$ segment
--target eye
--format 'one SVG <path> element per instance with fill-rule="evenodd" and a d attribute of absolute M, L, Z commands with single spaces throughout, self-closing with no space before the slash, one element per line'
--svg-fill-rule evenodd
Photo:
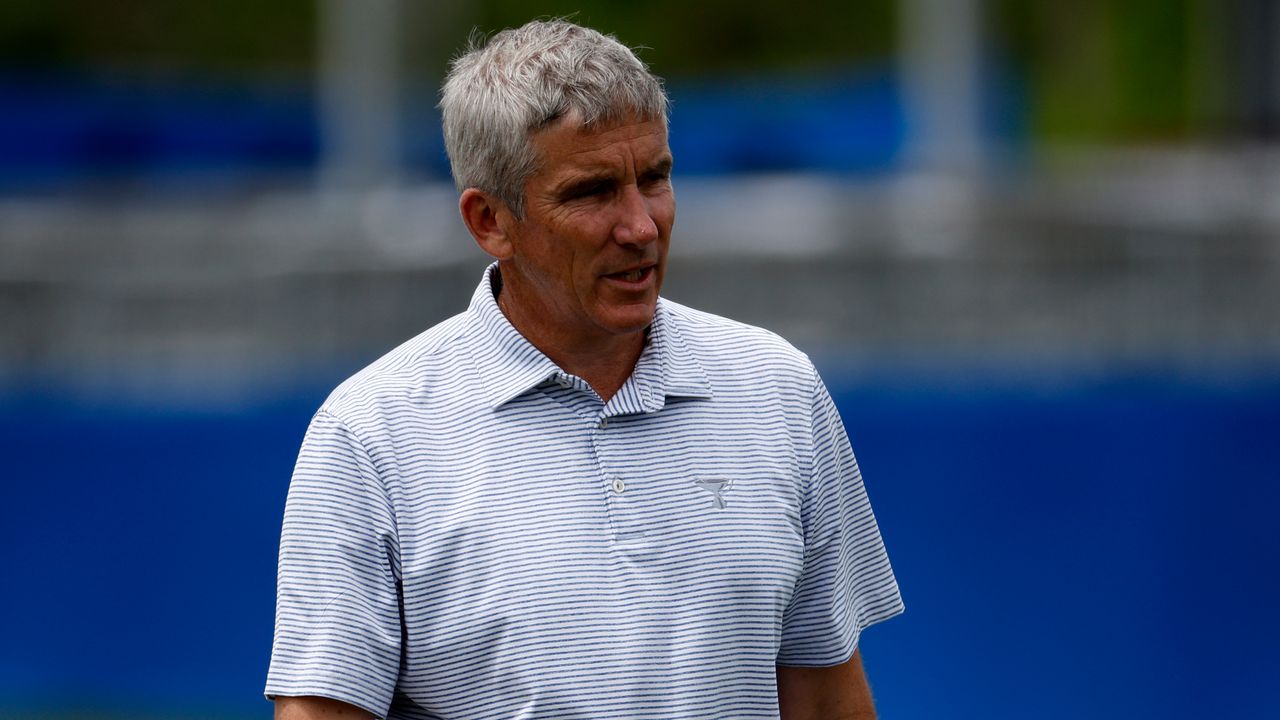
<path fill-rule="evenodd" d="M 606 181 L 595 181 L 584 183 L 570 187 L 564 194 L 564 200 L 587 199 L 594 198 L 608 193 L 611 189 L 611 184 Z"/>
<path fill-rule="evenodd" d="M 669 162 L 663 162 L 654 167 L 642 175 L 640 179 L 640 184 L 645 187 L 664 187 L 670 182 L 671 166 Z"/>
<path fill-rule="evenodd" d="M 655 171 L 645 175 L 640 179 L 640 183 L 643 188 L 650 189 L 660 189 L 664 188 L 668 185 L 670 177 L 669 172 L 663 171 Z"/>

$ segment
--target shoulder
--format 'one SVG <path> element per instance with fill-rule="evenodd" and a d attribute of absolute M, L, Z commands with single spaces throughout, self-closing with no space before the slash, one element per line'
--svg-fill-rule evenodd
<path fill-rule="evenodd" d="M 811 378 L 815 373 L 814 365 L 806 354 L 772 331 L 728 318 L 688 307 L 664 298 L 661 305 L 662 310 L 685 346 L 708 368 L 748 366 L 758 371 L 766 369 Z"/>
<path fill-rule="evenodd" d="M 465 382 L 472 367 L 466 349 L 466 341 L 471 328 L 470 315 L 464 312 L 447 319 L 405 342 L 354 374 L 336 387 L 321 406 L 321 410 L 350 424 L 371 413 L 380 414 L 412 401 L 430 389 Z"/>

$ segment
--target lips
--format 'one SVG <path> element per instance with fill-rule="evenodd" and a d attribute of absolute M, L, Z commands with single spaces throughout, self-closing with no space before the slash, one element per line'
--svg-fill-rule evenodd
<path fill-rule="evenodd" d="M 646 280 L 652 273 L 654 266 L 646 266 L 637 268 L 606 274 L 606 278 L 629 283 L 640 283 Z"/>

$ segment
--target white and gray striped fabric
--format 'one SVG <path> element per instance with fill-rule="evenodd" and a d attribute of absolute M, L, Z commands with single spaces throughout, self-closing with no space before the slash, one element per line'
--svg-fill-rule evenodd
<path fill-rule="evenodd" d="M 467 311 L 421 334 L 342 384 L 316 414 L 306 435 L 289 490 L 280 550 L 276 631 L 266 695 L 318 695 L 348 702 L 385 717 L 459 720 L 573 718 L 778 718 L 774 665 L 825 666 L 848 660 L 864 627 L 901 612 L 902 603 L 856 463 L 835 407 L 808 358 L 771 333 L 661 300 L 644 351 L 629 381 L 606 405 L 581 379 L 565 374 L 507 323 L 493 299 L 491 266 Z"/>

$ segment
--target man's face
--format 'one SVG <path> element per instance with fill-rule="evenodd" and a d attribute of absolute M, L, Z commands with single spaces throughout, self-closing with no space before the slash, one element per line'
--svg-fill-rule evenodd
<path fill-rule="evenodd" d="M 675 209 L 670 173 L 672 160 L 663 121 L 627 121 L 599 128 L 584 129 L 572 117 L 538 132 L 532 141 L 540 160 L 539 170 L 525 183 L 526 213 L 522 220 L 512 219 L 509 231 L 512 256 L 503 263 L 503 300 L 522 331 L 536 341 L 580 343 L 643 332 L 652 320 L 663 276 Z"/>

